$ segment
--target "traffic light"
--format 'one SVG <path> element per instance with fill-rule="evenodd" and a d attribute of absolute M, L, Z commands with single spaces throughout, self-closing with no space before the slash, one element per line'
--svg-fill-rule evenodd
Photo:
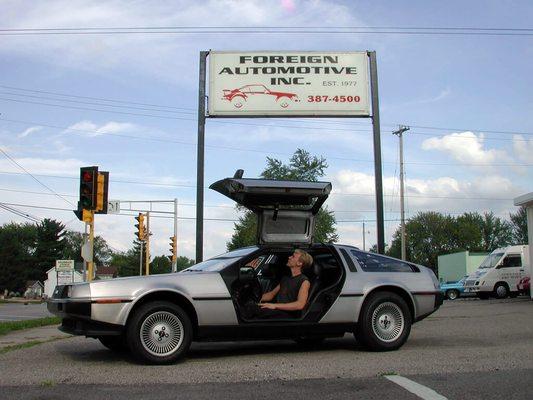
<path fill-rule="evenodd" d="M 137 229 L 136 235 L 139 241 L 144 241 L 146 240 L 146 236 L 144 222 L 144 214 L 140 213 L 139 214 L 135 219 L 139 222 L 135 226 Z"/>
<path fill-rule="evenodd" d="M 177 241 L 176 236 L 172 236 L 174 237 L 170 237 L 171 243 L 170 241 L 170 246 L 171 256 L 169 256 L 169 260 L 170 258 L 171 262 L 175 262 L 177 258 Z"/>
<path fill-rule="evenodd" d="M 96 202 L 96 214 L 107 214 L 108 202 L 108 192 L 109 176 L 109 172 L 98 172 L 97 177 Z"/>
<path fill-rule="evenodd" d="M 96 201 L 98 168 L 96 165 L 91 167 L 84 167 L 80 168 L 80 183 L 78 207 L 74 212 L 80 221 L 88 222 L 88 211 L 96 209 Z"/>

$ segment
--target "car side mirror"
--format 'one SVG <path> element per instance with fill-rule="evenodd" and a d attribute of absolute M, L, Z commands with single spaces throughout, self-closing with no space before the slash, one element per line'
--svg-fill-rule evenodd
<path fill-rule="evenodd" d="M 250 267 L 241 267 L 239 270 L 239 281 L 250 281 L 254 279 L 255 277 L 255 272 L 254 268 Z"/>

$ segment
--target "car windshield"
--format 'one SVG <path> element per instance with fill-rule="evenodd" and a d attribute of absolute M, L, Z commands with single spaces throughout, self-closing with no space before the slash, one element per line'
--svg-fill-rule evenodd
<path fill-rule="evenodd" d="M 257 250 L 257 247 L 253 246 L 236 250 L 223 254 L 214 257 L 210 259 L 194 265 L 180 272 L 182 273 L 191 272 L 216 272 L 220 271 L 227 266 L 238 260 L 243 257 Z"/>
<path fill-rule="evenodd" d="M 492 268 L 497 265 L 497 264 L 504 254 L 505 253 L 493 253 L 486 257 L 483 261 L 479 267 L 479 269 L 485 269 Z"/>

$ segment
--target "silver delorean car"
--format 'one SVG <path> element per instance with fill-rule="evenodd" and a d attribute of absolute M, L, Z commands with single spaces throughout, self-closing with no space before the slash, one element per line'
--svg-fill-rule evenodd
<path fill-rule="evenodd" d="M 178 273 L 122 278 L 86 283 L 58 286 L 47 304 L 49 311 L 62 318 L 61 330 L 72 334 L 95 338 L 111 350 L 130 350 L 141 362 L 155 364 L 172 363 L 185 355 L 192 341 L 258 339 L 292 339 L 301 344 L 318 344 L 326 338 L 343 336 L 349 331 L 367 349 L 375 351 L 395 350 L 402 346 L 409 336 L 412 324 L 437 311 L 443 300 L 435 274 L 426 267 L 358 249 L 350 245 L 330 244 L 313 244 L 316 215 L 331 191 L 331 183 L 271 180 L 242 178 L 242 169 L 233 177 L 214 182 L 210 187 L 254 212 L 258 218 L 257 245 L 236 250 L 206 260 Z M 262 293 L 273 289 L 284 275 L 289 273 L 286 263 L 295 248 L 305 249 L 314 259 L 313 265 L 303 271 L 309 278 L 311 285 L 306 307 L 291 318 L 279 319 L 246 318 L 241 306 L 244 301 L 259 301 Z M 252 260 L 257 260 L 255 268 L 248 266 Z"/>

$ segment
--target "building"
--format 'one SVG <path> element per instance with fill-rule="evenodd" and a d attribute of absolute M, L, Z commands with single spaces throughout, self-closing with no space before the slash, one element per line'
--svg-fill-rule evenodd
<path fill-rule="evenodd" d="M 476 270 L 484 259 L 490 253 L 482 252 L 475 252 L 463 251 L 454 253 L 438 256 L 438 270 L 439 280 L 442 282 L 456 281 Z"/>
<path fill-rule="evenodd" d="M 108 279 L 116 278 L 118 275 L 118 268 L 114 266 L 98 266 L 96 269 L 95 279 L 101 280 Z"/>
<path fill-rule="evenodd" d="M 44 292 L 44 288 L 43 284 L 39 281 L 27 281 L 26 284 L 26 289 L 24 293 L 24 297 L 29 298 L 40 298 L 42 297 Z"/>
<path fill-rule="evenodd" d="M 52 266 L 47 272 L 47 278 L 44 282 L 44 293 L 45 297 L 51 297 L 55 289 L 58 284 L 58 274 L 61 273 L 56 272 L 56 268 Z M 83 273 L 75 269 L 69 276 L 67 280 L 65 275 L 59 275 L 60 284 L 83 282 Z"/>

